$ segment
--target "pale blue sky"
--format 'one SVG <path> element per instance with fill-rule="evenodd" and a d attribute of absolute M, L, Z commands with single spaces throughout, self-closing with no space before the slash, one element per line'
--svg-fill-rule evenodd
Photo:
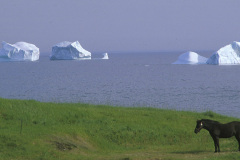
<path fill-rule="evenodd" d="M 145 52 L 182 51 L 217 50 L 233 41 L 240 40 L 240 0 L 0 0 L 0 13 L 1 17 L 0 24 L 0 41 L 5 41 L 11 43 L 22 41 L 32 43 L 39 47 L 41 52 L 51 52 L 51 46 L 64 40 L 72 41 L 79 40 L 83 47 L 91 52 Z"/>

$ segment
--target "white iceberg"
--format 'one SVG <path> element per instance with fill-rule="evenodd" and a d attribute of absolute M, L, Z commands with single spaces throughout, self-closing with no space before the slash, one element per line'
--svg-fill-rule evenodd
<path fill-rule="evenodd" d="M 240 42 L 238 42 L 234 41 L 233 43 L 225 46 L 221 48 L 217 51 L 208 59 L 207 64 L 222 65 L 223 65 L 240 64 Z"/>
<path fill-rule="evenodd" d="M 108 54 L 109 53 L 104 53 L 103 56 L 102 60 L 103 59 L 109 59 Z"/>
<path fill-rule="evenodd" d="M 208 60 L 206 57 L 201 56 L 194 52 L 189 51 L 189 52 L 184 53 L 179 56 L 177 61 L 176 61 L 172 64 L 206 64 L 207 59 Z"/>
<path fill-rule="evenodd" d="M 66 41 L 62 42 L 53 46 L 52 49 L 52 53 L 50 57 L 51 60 L 74 60 L 87 59 L 91 59 L 91 53 L 88 51 L 82 48 L 82 47 L 78 41 L 72 42 L 71 42 Z"/>
<path fill-rule="evenodd" d="M 14 44 L 10 44 L 5 42 L 2 42 L 2 49 L 0 49 L 0 60 L 3 61 L 35 61 L 39 59 L 40 52 L 38 48 L 33 44 L 32 44 L 25 42 L 18 42 Z"/>

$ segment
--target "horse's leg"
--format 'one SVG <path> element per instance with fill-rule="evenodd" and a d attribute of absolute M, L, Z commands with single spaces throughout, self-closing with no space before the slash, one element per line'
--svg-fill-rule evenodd
<path fill-rule="evenodd" d="M 218 137 L 211 134 L 212 138 L 214 142 L 215 148 L 215 153 L 220 152 L 219 142 L 219 138 Z"/>
<path fill-rule="evenodd" d="M 218 148 L 218 152 L 220 152 L 219 137 L 216 137 L 217 146 Z"/>
<path fill-rule="evenodd" d="M 235 136 L 238 142 L 239 146 L 239 152 L 240 150 L 240 135 L 238 134 L 235 135 Z"/>
<path fill-rule="evenodd" d="M 214 137 L 211 133 L 211 136 L 214 142 L 215 150 L 215 154 L 217 151 L 217 145 L 215 135 Z"/>

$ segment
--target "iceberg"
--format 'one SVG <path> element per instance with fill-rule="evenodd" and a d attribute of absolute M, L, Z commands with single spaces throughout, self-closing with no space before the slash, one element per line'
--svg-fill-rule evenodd
<path fill-rule="evenodd" d="M 234 41 L 233 43 L 225 46 L 221 48 L 217 51 L 207 60 L 207 64 L 222 65 L 223 65 L 240 64 L 240 42 L 238 42 Z"/>
<path fill-rule="evenodd" d="M 91 53 L 83 48 L 78 41 L 72 42 L 65 41 L 60 43 L 59 43 L 53 46 L 52 49 L 52 53 L 50 57 L 51 60 L 76 60 L 87 59 L 91 59 Z"/>
<path fill-rule="evenodd" d="M 206 61 L 209 60 L 205 57 L 201 56 L 194 52 L 189 51 L 189 52 L 184 53 L 179 56 L 178 59 L 178 60 L 171 64 L 206 64 Z"/>
<path fill-rule="evenodd" d="M 14 44 L 10 44 L 5 42 L 2 42 L 2 47 L 0 50 L 0 60 L 3 61 L 35 61 L 39 59 L 40 52 L 38 47 L 37 47 L 33 44 L 32 44 L 25 42 L 18 42 Z"/>
<path fill-rule="evenodd" d="M 108 54 L 109 53 L 104 53 L 103 56 L 102 60 L 103 59 L 109 59 Z"/>

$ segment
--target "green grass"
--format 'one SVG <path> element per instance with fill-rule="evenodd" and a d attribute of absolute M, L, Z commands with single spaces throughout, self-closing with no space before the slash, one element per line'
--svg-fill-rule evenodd
<path fill-rule="evenodd" d="M 239 159 L 240 155 L 237 151 L 238 147 L 237 142 L 234 138 L 220 140 L 221 153 L 214 155 L 214 149 L 213 142 L 208 132 L 203 129 L 197 136 L 194 132 L 197 119 L 207 118 L 216 120 L 222 123 L 240 119 L 220 115 L 210 112 L 199 113 L 183 111 L 178 111 L 149 108 L 137 108 L 115 107 L 98 105 L 80 104 L 73 104 L 65 103 L 61 104 L 53 103 L 43 103 L 31 100 L 14 100 L 0 99 L 0 159 L 35 160 L 49 160 L 53 159 L 83 160 L 87 159 L 98 160 L 160 160 L 164 159 L 168 160 L 183 159 L 205 159 L 209 160 L 220 159 Z"/>

